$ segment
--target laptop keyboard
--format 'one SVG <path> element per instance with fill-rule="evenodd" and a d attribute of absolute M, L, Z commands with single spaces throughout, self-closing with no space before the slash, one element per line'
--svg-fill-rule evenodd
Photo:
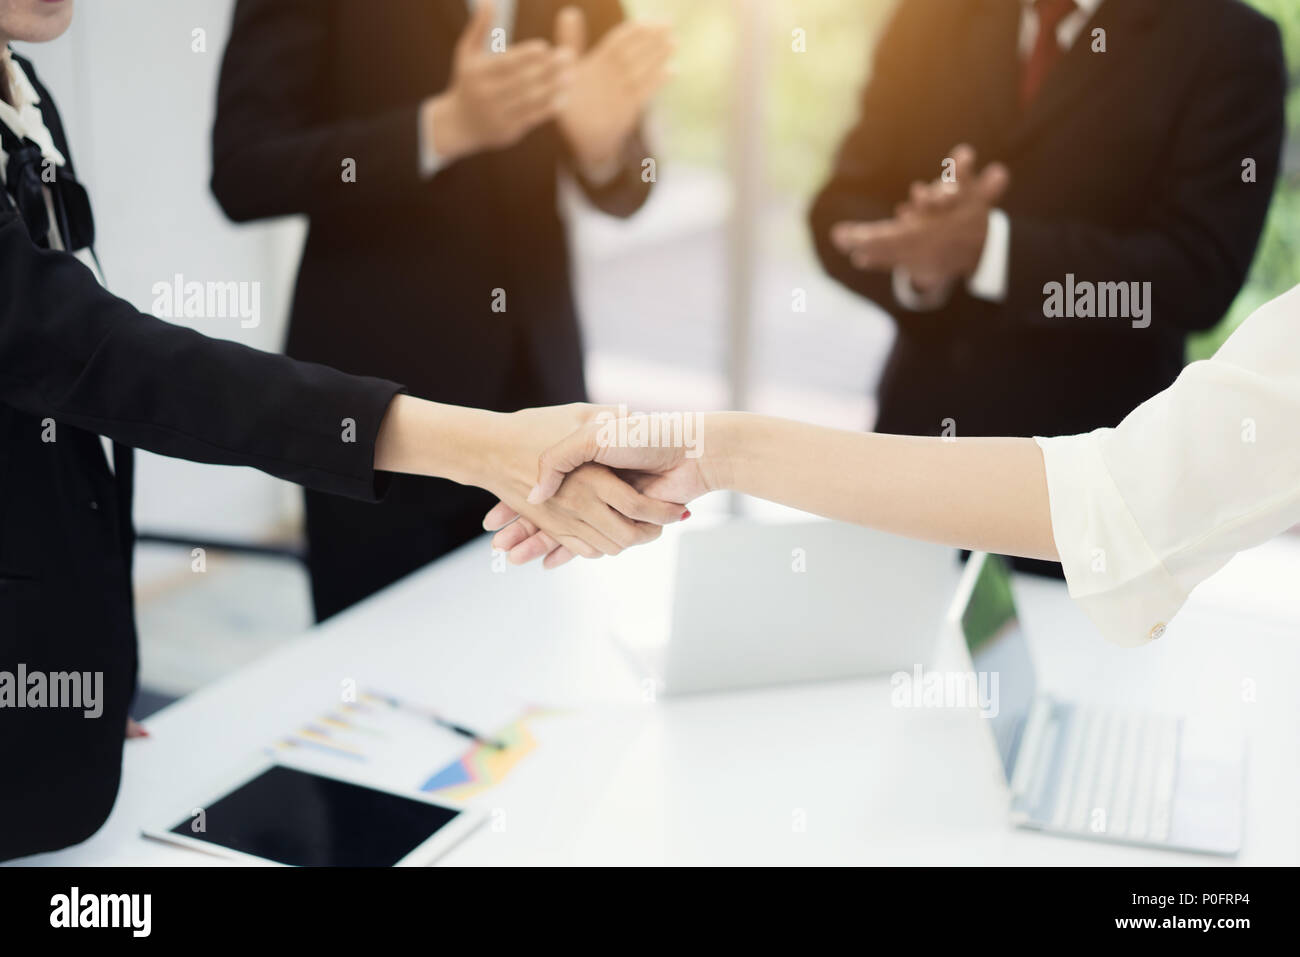
<path fill-rule="evenodd" d="M 1112 712 L 1059 703 L 1054 710 L 1059 730 L 1053 762 L 1057 767 L 1055 794 L 1048 794 L 1047 807 L 1040 807 L 1036 819 L 1055 828 L 1134 841 L 1165 842 L 1169 837 L 1181 725 L 1179 718 L 1154 714 Z"/>

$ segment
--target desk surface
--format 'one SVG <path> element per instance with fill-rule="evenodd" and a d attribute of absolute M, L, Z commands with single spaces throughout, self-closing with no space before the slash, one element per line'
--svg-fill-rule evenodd
<path fill-rule="evenodd" d="M 514 773 L 478 801 L 494 820 L 443 858 L 446 864 L 1210 864 L 1215 858 L 1052 837 L 1015 830 L 1008 823 L 1006 793 L 990 736 L 975 711 L 892 708 L 888 677 L 649 701 L 643 680 L 609 636 L 606 575 L 633 574 L 634 564 L 578 562 L 552 574 L 535 567 L 494 571 L 486 539 L 478 540 L 231 677 L 183 699 L 150 719 L 151 738 L 127 742 L 121 793 L 109 821 L 90 841 L 65 851 L 24 859 L 23 864 L 218 864 L 218 858 L 143 839 L 139 827 L 182 812 L 196 789 L 223 769 L 238 766 L 273 738 L 337 697 L 345 679 L 418 696 L 453 713 L 450 702 L 479 692 L 568 709 Z M 1045 689 L 1077 698 L 1203 716 L 1244 726 L 1249 743 L 1244 865 L 1300 863 L 1300 700 L 1293 682 L 1300 660 L 1300 541 L 1280 540 L 1239 557 L 1199 591 L 1163 640 L 1140 650 L 1105 645 L 1056 582 L 1020 579 L 1017 594 Z"/>

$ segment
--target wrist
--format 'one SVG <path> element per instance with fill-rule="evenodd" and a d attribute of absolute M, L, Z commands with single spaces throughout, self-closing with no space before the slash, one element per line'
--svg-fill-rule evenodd
<path fill-rule="evenodd" d="M 631 131 L 621 135 L 612 135 L 610 130 L 592 121 L 592 117 L 582 117 L 575 112 L 579 107 L 570 99 L 560 109 L 556 118 L 558 126 L 566 141 L 578 168 L 586 174 L 596 173 L 620 161 Z"/>
<path fill-rule="evenodd" d="M 457 413 L 451 418 L 449 447 L 453 452 L 453 460 L 446 465 L 447 478 L 460 484 L 491 490 L 501 489 L 503 482 L 513 480 L 516 485 L 530 485 L 535 479 L 534 475 L 514 475 L 511 471 L 518 468 L 519 441 L 510 428 L 510 416 L 503 413 L 449 406 Z"/>
<path fill-rule="evenodd" d="M 961 279 L 970 280 L 978 270 L 987 243 L 989 231 L 989 213 L 988 209 L 982 209 L 977 217 L 973 217 L 966 246 L 966 255 L 960 271 Z"/>
<path fill-rule="evenodd" d="M 397 395 L 385 415 L 376 440 L 374 466 L 376 470 L 445 478 L 460 484 L 482 487 L 499 477 L 497 470 L 504 464 L 507 443 L 502 439 L 504 431 L 501 414 L 436 403 L 407 395 Z"/>
<path fill-rule="evenodd" d="M 471 125 L 466 120 L 462 102 L 453 87 L 442 93 L 427 99 L 421 107 L 422 127 L 435 153 L 446 162 L 451 162 L 478 150 L 473 134 Z"/>
<path fill-rule="evenodd" d="M 597 187 L 606 186 L 617 178 L 623 167 L 622 150 L 608 152 L 603 158 L 595 159 L 578 157 L 578 165 L 584 180 Z"/>
<path fill-rule="evenodd" d="M 705 413 L 701 433 L 701 453 L 699 461 L 699 468 L 702 480 L 709 491 L 730 490 L 736 488 L 737 459 L 743 444 L 743 436 L 747 417 L 745 413 L 731 412 Z"/>

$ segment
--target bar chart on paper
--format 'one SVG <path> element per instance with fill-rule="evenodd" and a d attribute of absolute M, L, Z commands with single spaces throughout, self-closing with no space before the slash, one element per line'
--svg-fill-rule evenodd
<path fill-rule="evenodd" d="M 531 725 L 557 712 L 526 706 L 499 726 L 473 728 L 481 739 L 475 740 L 448 716 L 380 692 L 364 692 L 301 723 L 265 750 L 275 760 L 321 774 L 344 773 L 361 778 L 372 785 L 403 791 L 420 791 L 463 804 L 507 778 L 536 748 L 538 742 Z"/>

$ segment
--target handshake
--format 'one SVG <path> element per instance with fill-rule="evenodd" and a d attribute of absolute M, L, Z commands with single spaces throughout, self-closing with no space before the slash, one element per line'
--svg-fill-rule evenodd
<path fill-rule="evenodd" d="M 399 394 L 388 409 L 375 443 L 375 469 L 437 476 L 490 491 L 500 500 L 484 519 L 484 527 L 497 532 L 492 545 L 509 553 L 509 561 L 519 565 L 540 558 L 548 569 L 577 557 L 596 558 L 659 538 L 663 526 L 690 517 L 685 504 L 705 493 L 724 487 L 725 458 L 720 447 L 705 454 L 704 434 L 725 427 L 726 414 L 679 413 L 629 416 L 613 409 L 581 403 L 503 413 L 449 406 Z"/>
<path fill-rule="evenodd" d="M 496 531 L 492 547 L 508 553 L 509 562 L 519 565 L 541 558 L 545 568 L 555 568 L 576 556 L 596 558 L 657 539 L 665 525 L 689 518 L 688 502 L 720 486 L 703 453 L 703 415 L 688 413 L 627 416 L 626 411 L 578 403 L 558 408 L 525 410 L 514 415 L 526 433 L 525 446 L 558 427 L 570 426 L 572 430 L 536 455 L 531 484 L 526 471 L 495 493 L 501 499 L 483 520 L 485 529 Z"/>

